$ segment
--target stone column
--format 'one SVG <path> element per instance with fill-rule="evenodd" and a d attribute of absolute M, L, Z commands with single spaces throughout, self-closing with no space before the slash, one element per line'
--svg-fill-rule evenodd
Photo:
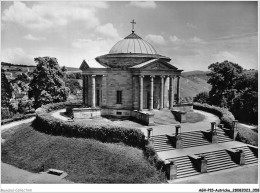
<path fill-rule="evenodd" d="M 85 98 L 86 94 L 86 87 L 85 89 L 86 85 L 85 83 L 87 82 L 85 82 L 86 76 L 84 75 L 82 75 L 83 83 L 83 90 L 81 91 L 83 91 L 82 95 L 83 99 L 82 97 L 83 101 L 83 104 L 86 104 Z"/>
<path fill-rule="evenodd" d="M 139 111 L 142 111 L 143 109 L 143 80 L 144 76 L 139 76 Z"/>
<path fill-rule="evenodd" d="M 161 83 L 160 98 L 160 109 L 163 109 L 164 105 L 164 76 L 161 76 Z"/>
<path fill-rule="evenodd" d="M 93 75 L 91 76 L 92 80 L 92 107 L 95 108 L 96 102 L 96 92 L 95 94 L 96 90 L 96 78 L 95 80 L 96 76 L 97 75 Z"/>
<path fill-rule="evenodd" d="M 103 75 L 101 76 L 100 89 L 99 89 L 100 91 L 99 95 L 100 93 L 99 100 L 99 106 L 102 107 L 103 97 L 103 86 L 104 76 L 106 75 Z"/>
<path fill-rule="evenodd" d="M 177 104 L 181 103 L 180 102 L 180 76 L 177 76 Z"/>
<path fill-rule="evenodd" d="M 173 106 L 174 93 L 173 92 L 173 81 L 174 77 L 170 76 L 169 77 L 169 93 L 170 91 L 169 96 L 169 108 L 170 110 Z"/>
<path fill-rule="evenodd" d="M 150 81 L 150 100 L 149 98 L 150 102 L 150 105 L 149 110 L 153 110 L 153 101 L 154 95 L 153 97 L 154 83 L 154 76 L 149 77 L 151 78 Z"/>
<path fill-rule="evenodd" d="M 90 102 L 89 89 L 88 90 L 89 86 L 89 76 L 87 75 L 85 75 L 85 105 L 86 103 L 89 107 L 90 103 L 89 105 Z"/>

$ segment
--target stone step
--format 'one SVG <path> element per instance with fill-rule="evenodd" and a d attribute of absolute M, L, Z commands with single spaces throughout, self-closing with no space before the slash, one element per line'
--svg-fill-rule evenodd
<path fill-rule="evenodd" d="M 191 176 L 198 175 L 200 174 L 193 166 L 191 161 L 188 156 L 184 156 L 180 157 L 177 157 L 170 160 L 174 160 L 176 165 L 177 165 L 177 178 L 181 178 Z"/>
<path fill-rule="evenodd" d="M 177 171 L 180 173 L 184 173 L 187 172 L 185 173 L 189 172 L 193 172 L 194 170 L 195 169 L 191 166 L 189 167 L 180 167 L 182 168 L 178 167 L 177 166 Z"/>
<path fill-rule="evenodd" d="M 236 164 L 232 161 L 227 160 L 227 162 L 208 162 L 207 165 L 208 168 L 219 167 L 225 166 L 228 165 L 232 165 L 237 166 L 237 164 Z"/>
<path fill-rule="evenodd" d="M 231 168 L 238 167 L 238 165 L 222 165 L 222 166 L 210 168 L 211 167 L 208 167 L 207 172 L 213 172 L 227 169 Z"/>
<path fill-rule="evenodd" d="M 198 172 L 194 172 L 192 173 L 184 174 L 180 174 L 178 175 L 177 173 L 177 178 L 182 178 L 189 177 L 201 174 Z"/>

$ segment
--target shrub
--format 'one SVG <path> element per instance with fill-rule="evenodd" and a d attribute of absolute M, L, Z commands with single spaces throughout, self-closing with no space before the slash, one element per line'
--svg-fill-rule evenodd
<path fill-rule="evenodd" d="M 18 112 L 22 114 L 28 113 L 32 113 L 36 110 L 33 108 L 33 102 L 32 100 L 28 100 L 26 101 L 19 101 L 18 106 Z"/>
<path fill-rule="evenodd" d="M 232 121 L 236 120 L 235 119 L 232 113 L 227 109 L 214 106 L 209 105 L 204 103 L 204 104 L 197 103 L 193 103 L 194 110 L 195 109 L 205 111 L 214 114 L 220 118 L 222 124 L 224 124 L 224 127 L 231 129 L 232 127 Z"/>
<path fill-rule="evenodd" d="M 209 96 L 208 92 L 201 92 L 194 97 L 194 102 L 203 103 L 207 103 L 209 100 Z"/>
<path fill-rule="evenodd" d="M 8 108 L 5 108 L 1 107 L 1 119 L 8 119 L 12 117 L 13 116 L 13 112 L 10 111 L 10 108 L 6 107 Z"/>

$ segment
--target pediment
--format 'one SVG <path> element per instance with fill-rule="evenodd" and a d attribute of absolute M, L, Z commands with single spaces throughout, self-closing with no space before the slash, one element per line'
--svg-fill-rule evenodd
<path fill-rule="evenodd" d="M 157 62 L 153 62 L 146 65 L 141 68 L 143 70 L 176 70 L 178 69 L 174 66 L 166 62 L 160 61 L 155 61 Z"/>
<path fill-rule="evenodd" d="M 82 70 L 86 70 L 90 68 L 86 61 L 84 59 L 83 62 L 81 64 L 80 69 Z"/>

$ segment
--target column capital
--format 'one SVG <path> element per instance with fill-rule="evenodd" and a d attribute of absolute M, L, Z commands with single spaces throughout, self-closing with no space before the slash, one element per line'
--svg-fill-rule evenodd
<path fill-rule="evenodd" d="M 153 79 L 156 77 L 154 75 L 150 75 L 150 78 Z"/>
<path fill-rule="evenodd" d="M 96 75 L 89 75 L 92 77 L 96 77 Z"/>
<path fill-rule="evenodd" d="M 164 75 L 160 75 L 161 79 L 162 78 L 166 77 Z"/>
<path fill-rule="evenodd" d="M 141 78 L 144 78 L 144 75 L 140 75 L 137 77 Z"/>

